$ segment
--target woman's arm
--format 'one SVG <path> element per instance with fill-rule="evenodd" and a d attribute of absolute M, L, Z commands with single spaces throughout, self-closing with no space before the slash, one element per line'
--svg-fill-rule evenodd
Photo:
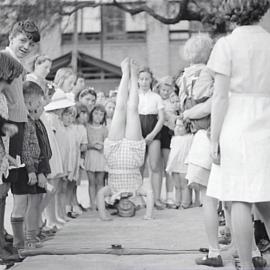
<path fill-rule="evenodd" d="M 191 120 L 196 119 L 200 119 L 206 116 L 210 115 L 211 111 L 212 97 L 210 97 L 210 98 L 205 101 L 206 102 L 200 103 L 189 109 L 184 111 L 183 114 L 183 119 L 185 120 L 189 119 Z"/>
<path fill-rule="evenodd" d="M 230 78 L 228 76 L 217 73 L 215 76 L 214 92 L 212 100 L 211 119 L 211 153 L 213 158 L 213 162 L 218 164 L 219 162 L 219 148 L 218 150 L 219 144 L 220 134 L 228 107 L 229 96 Z"/>

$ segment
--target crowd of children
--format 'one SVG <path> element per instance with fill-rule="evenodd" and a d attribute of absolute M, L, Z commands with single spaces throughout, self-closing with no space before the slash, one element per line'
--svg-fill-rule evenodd
<path fill-rule="evenodd" d="M 144 219 L 148 220 L 153 218 L 153 209 L 162 210 L 166 208 L 181 209 L 204 206 L 204 212 L 210 248 L 207 257 L 197 259 L 195 263 L 211 266 L 222 266 L 217 237 L 217 212 L 218 200 L 223 198 L 214 182 L 221 177 L 219 165 L 212 165 L 212 156 L 218 164 L 218 151 L 214 152 L 210 137 L 217 133 L 217 124 L 213 124 L 214 132 L 210 130 L 210 119 L 216 73 L 229 74 L 225 66 L 218 66 L 214 60 L 221 58 L 227 63 L 217 52 L 224 50 L 228 53 L 227 43 L 218 43 L 210 57 L 214 41 L 205 34 L 195 35 L 186 42 L 184 49 L 184 56 L 189 65 L 180 76 L 174 78 L 167 75 L 156 82 L 150 69 L 146 67 L 139 68 L 133 60 L 127 58 L 121 64 L 123 74 L 117 93 L 113 92 L 111 97 L 106 97 L 102 91 L 97 92 L 86 84 L 82 75 L 76 75 L 70 67 L 59 68 L 52 83 L 45 79 L 50 71 L 52 60 L 44 55 L 39 55 L 34 59 L 32 72 L 26 74 L 22 63 L 40 40 L 39 30 L 31 20 L 17 22 L 9 34 L 10 45 L 0 53 L 0 163 L 0 256 L 5 261 L 21 261 L 19 250 L 26 248 L 34 249 L 42 246 L 42 241 L 57 232 L 70 219 L 75 218 L 87 209 L 80 204 L 77 197 L 77 189 L 83 178 L 88 180 L 89 210 L 98 211 L 101 220 L 112 220 L 104 208 L 108 205 L 120 200 L 125 195 L 126 208 L 123 215 L 131 216 L 141 203 L 137 199 L 141 196 L 145 199 L 146 211 Z M 13 195 L 13 207 L 11 218 L 13 237 L 12 249 L 7 243 L 8 237 L 4 229 L 5 200 L 10 187 Z M 261 265 L 265 263 L 261 257 L 253 237 L 252 243 L 253 265 Z M 226 202 L 225 209 L 228 227 L 231 227 L 230 203 Z M 150 180 L 150 188 L 146 189 L 142 180 L 148 172 Z M 165 177 L 166 199 L 162 201 L 161 190 L 163 179 Z M 247 256 L 241 247 L 237 246 L 242 260 L 246 260 Z M 257 212 L 263 215 L 267 207 L 259 205 Z M 209 180 L 210 185 L 207 192 L 215 198 L 205 196 Z"/>

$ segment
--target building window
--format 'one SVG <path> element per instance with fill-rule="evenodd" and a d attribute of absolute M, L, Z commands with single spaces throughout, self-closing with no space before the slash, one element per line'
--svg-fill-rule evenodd
<path fill-rule="evenodd" d="M 126 31 L 125 22 L 125 14 L 123 11 L 116 7 L 111 5 L 103 5 L 102 7 L 103 11 L 102 14 L 103 23 L 103 27 L 105 39 L 117 39 L 117 37 L 125 35 Z"/>

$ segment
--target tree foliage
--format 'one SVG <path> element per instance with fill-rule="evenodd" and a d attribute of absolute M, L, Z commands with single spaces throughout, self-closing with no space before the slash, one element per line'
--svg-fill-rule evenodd
<path fill-rule="evenodd" d="M 166 16 L 160 14 L 165 12 L 160 12 L 157 8 L 149 6 L 147 2 L 139 0 L 135 2 L 128 3 L 117 0 L 107 0 L 105 4 L 109 3 L 134 16 L 145 11 L 150 16 L 151 16 L 162 23 L 167 24 L 175 24 L 183 20 L 196 21 L 200 21 L 207 27 L 214 32 L 226 32 L 226 27 L 225 20 L 220 8 L 224 0 L 176 0 L 174 1 L 164 0 L 167 4 Z M 44 30 L 48 29 L 61 19 L 62 16 L 70 16 L 75 12 L 85 7 L 95 7 L 104 4 L 103 0 L 74 1 L 52 0 L 0 0 L 0 24 L 3 32 L 7 32 L 12 24 L 19 20 L 30 18 L 37 22 L 40 28 Z"/>

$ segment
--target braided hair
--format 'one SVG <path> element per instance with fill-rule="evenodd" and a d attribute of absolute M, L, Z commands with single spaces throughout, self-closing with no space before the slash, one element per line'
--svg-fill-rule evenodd
<path fill-rule="evenodd" d="M 2 80 L 7 82 L 10 83 L 16 78 L 20 76 L 23 72 L 23 66 L 15 59 L 6 53 L 4 52 L 0 52 L 0 81 Z"/>

